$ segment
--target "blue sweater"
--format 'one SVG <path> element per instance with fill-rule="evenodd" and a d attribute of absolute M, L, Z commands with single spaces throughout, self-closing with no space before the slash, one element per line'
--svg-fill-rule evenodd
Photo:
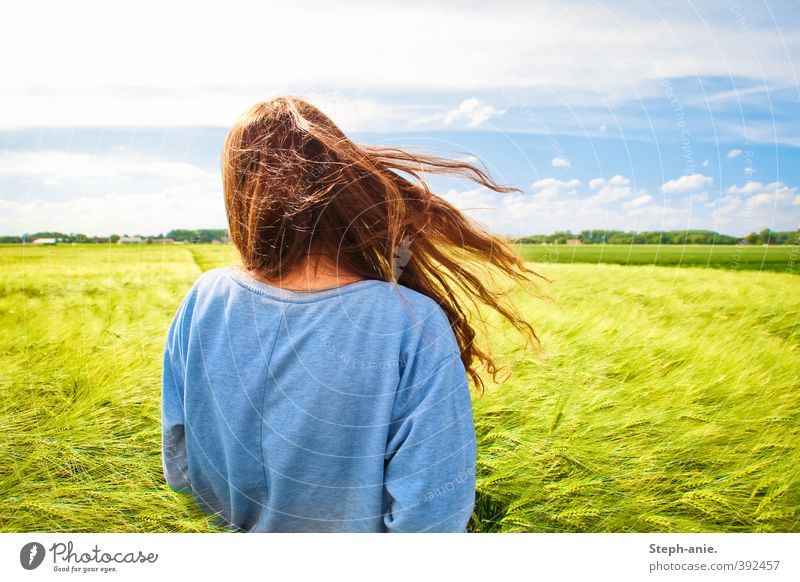
<path fill-rule="evenodd" d="M 474 506 L 476 443 L 468 381 L 455 337 L 445 313 L 433 299 L 399 285 L 373 279 L 318 291 L 288 291 L 262 283 L 238 267 L 224 267 L 203 273 L 184 298 L 169 328 L 163 360 L 162 407 L 162 459 L 166 481 L 173 490 L 191 493 L 197 504 L 230 530 L 257 532 L 464 532 Z"/>

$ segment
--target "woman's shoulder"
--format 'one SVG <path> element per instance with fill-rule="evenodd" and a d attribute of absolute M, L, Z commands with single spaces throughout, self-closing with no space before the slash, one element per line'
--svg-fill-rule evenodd
<path fill-rule="evenodd" d="M 318 293 L 308 293 L 290 292 L 280 296 L 274 295 L 276 291 L 273 287 L 269 293 L 249 279 L 243 279 L 240 269 L 235 266 L 225 266 L 204 271 L 196 280 L 190 292 L 203 302 L 211 301 L 215 298 L 225 294 L 229 287 L 237 288 L 241 285 L 248 289 L 264 293 L 270 298 L 299 303 L 310 303 L 318 301 L 328 301 L 338 308 L 342 307 L 353 316 L 353 309 L 381 315 L 384 324 L 392 328 L 400 326 L 413 335 L 420 334 L 440 335 L 443 331 L 450 328 L 449 318 L 437 301 L 425 294 L 398 283 L 379 280 L 363 280 L 336 288 L 322 290 Z"/>
<path fill-rule="evenodd" d="M 224 266 L 220 267 L 209 269 L 203 272 L 198 278 L 198 280 L 209 280 L 217 278 L 224 275 L 232 270 L 234 266 Z"/>
<path fill-rule="evenodd" d="M 203 272 L 198 276 L 193 285 L 193 289 L 200 290 L 210 288 L 218 281 L 229 273 L 232 268 L 230 265 L 221 267 L 209 269 Z"/>
<path fill-rule="evenodd" d="M 221 267 L 205 271 L 197 277 L 188 291 L 185 300 L 193 305 L 200 301 L 202 301 L 212 295 L 215 288 L 219 289 L 218 283 L 223 276 L 224 278 L 231 267 Z"/>
<path fill-rule="evenodd" d="M 374 295 L 378 297 L 382 304 L 382 308 L 402 325 L 405 330 L 412 335 L 428 335 L 434 337 L 438 337 L 451 331 L 451 325 L 447 314 L 437 301 L 425 294 L 400 284 L 382 281 L 372 289 Z"/>
<path fill-rule="evenodd" d="M 398 301 L 413 306 L 416 312 L 430 316 L 435 316 L 444 315 L 442 308 L 434 299 L 425 294 L 400 284 L 387 282 L 383 282 L 385 288 L 390 289 L 394 292 Z"/>

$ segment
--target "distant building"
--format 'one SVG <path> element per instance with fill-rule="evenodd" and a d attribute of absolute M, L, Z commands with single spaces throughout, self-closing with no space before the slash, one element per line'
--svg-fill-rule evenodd
<path fill-rule="evenodd" d="M 135 236 L 131 237 L 124 236 L 119 238 L 118 244 L 141 244 L 145 242 L 143 238 L 139 236 Z"/>
<path fill-rule="evenodd" d="M 37 238 L 32 241 L 32 244 L 45 245 L 56 245 L 58 241 L 54 238 Z"/>
<path fill-rule="evenodd" d="M 566 244 L 569 245 L 578 245 L 582 244 L 581 240 L 579 239 L 566 239 Z"/>
<path fill-rule="evenodd" d="M 145 242 L 151 244 L 174 244 L 175 242 L 172 238 L 164 238 L 148 237 Z"/>

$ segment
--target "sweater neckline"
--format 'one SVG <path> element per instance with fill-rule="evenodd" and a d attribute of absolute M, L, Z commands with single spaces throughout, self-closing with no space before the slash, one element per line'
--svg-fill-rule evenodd
<path fill-rule="evenodd" d="M 255 278 L 239 266 L 231 266 L 228 270 L 229 275 L 238 283 L 244 287 L 259 294 L 275 299 L 293 302 L 310 302 L 333 297 L 337 297 L 367 288 L 383 282 L 375 279 L 365 279 L 338 286 L 334 286 L 310 290 L 291 290 L 268 284 Z"/>

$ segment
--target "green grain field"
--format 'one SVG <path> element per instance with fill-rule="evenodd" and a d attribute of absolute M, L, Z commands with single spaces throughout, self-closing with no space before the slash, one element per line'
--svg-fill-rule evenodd
<path fill-rule="evenodd" d="M 578 263 L 667 266 L 671 267 L 716 268 L 735 271 L 740 270 L 769 271 L 799 274 L 800 270 L 800 243 L 793 245 L 660 245 L 614 245 L 592 244 L 571 246 L 567 245 L 548 245 L 526 244 L 519 245 L 522 256 L 529 261 L 555 263 Z"/>
<path fill-rule="evenodd" d="M 534 267 L 554 282 L 543 286 L 550 302 L 517 293 L 519 303 L 543 341 L 544 353 L 526 351 L 519 338 L 493 317 L 483 338 L 508 365 L 508 378 L 474 399 L 476 430 L 479 440 L 477 501 L 471 531 L 599 532 L 800 532 L 800 280 L 792 266 L 792 247 L 743 249 L 736 261 L 686 246 L 679 262 L 667 262 L 681 247 L 667 249 L 656 257 L 636 247 L 599 247 L 575 249 L 585 260 L 539 255 L 540 249 L 522 248 Z M 186 291 L 203 270 L 236 261 L 232 247 L 224 245 L 68 245 L 40 248 L 0 245 L 0 423 L 5 441 L 0 449 L 0 531 L 136 532 L 213 531 L 208 519 L 188 498 L 170 490 L 163 481 L 160 458 L 160 377 L 163 342 L 169 321 Z"/>

